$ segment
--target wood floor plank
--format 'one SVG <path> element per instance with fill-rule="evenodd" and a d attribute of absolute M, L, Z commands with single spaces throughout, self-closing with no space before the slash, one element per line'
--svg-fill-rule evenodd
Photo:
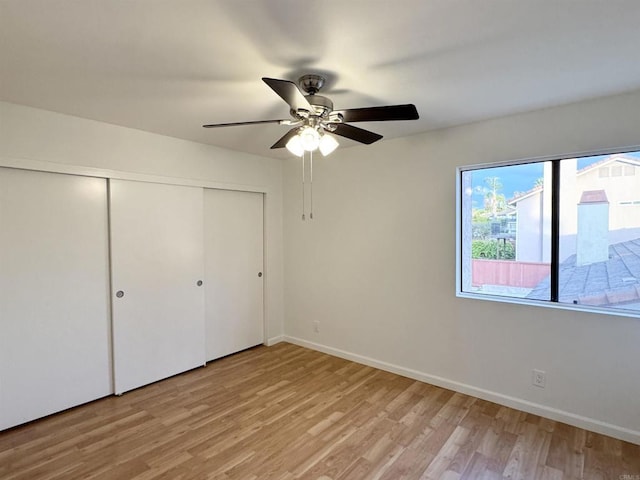
<path fill-rule="evenodd" d="M 77 479 L 178 480 L 280 480 L 309 479 L 313 480 L 520 479 L 558 480 L 592 478 L 632 478 L 640 474 L 640 447 L 547 419 L 290 344 L 281 343 L 272 347 L 259 347 L 217 360 L 203 367 L 119 396 L 106 398 L 0 433 L 0 477 L 4 480 L 73 480 Z"/>

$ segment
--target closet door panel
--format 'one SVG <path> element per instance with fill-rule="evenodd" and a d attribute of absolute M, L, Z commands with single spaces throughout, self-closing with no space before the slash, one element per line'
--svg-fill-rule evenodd
<path fill-rule="evenodd" d="M 111 180 L 110 187 L 112 269 L 112 290 L 114 345 L 115 387 L 116 393 L 121 393 L 205 364 L 204 319 L 204 286 L 198 286 L 198 281 L 203 279 L 203 192 L 201 188 L 116 180 Z"/>
<path fill-rule="evenodd" d="M 113 393 L 110 349 L 108 231 L 106 180 L 86 177 L 0 168 L 0 429 L 11 427 Z"/>
<path fill-rule="evenodd" d="M 259 193 L 205 189 L 205 226 L 206 324 L 207 360 L 212 360 L 263 343 L 264 339 L 263 266 L 263 195 Z"/>

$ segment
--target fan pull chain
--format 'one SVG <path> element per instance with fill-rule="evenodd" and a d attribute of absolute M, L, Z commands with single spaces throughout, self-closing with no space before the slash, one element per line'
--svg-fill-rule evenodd
<path fill-rule="evenodd" d="M 310 154 L 310 212 L 309 217 L 312 221 L 313 217 L 313 151 L 311 151 Z"/>
<path fill-rule="evenodd" d="M 302 218 L 303 222 L 306 219 L 305 216 L 305 166 L 304 151 L 301 156 L 302 164 Z"/>

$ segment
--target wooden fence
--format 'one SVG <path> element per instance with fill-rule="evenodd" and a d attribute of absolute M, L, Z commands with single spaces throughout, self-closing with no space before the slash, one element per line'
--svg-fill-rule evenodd
<path fill-rule="evenodd" d="M 498 285 L 527 288 L 533 288 L 542 280 L 550 274 L 550 264 L 546 263 L 521 262 L 505 260 L 472 259 L 472 282 L 473 286 L 489 285 Z"/>

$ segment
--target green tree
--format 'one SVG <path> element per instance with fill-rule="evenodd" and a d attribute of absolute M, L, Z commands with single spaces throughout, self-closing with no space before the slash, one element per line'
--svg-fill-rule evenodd
<path fill-rule="evenodd" d="M 492 218 L 496 218 L 500 212 L 506 209 L 506 197 L 500 192 L 503 186 L 499 177 L 487 177 L 484 179 L 487 186 L 484 198 L 485 210 L 489 212 Z"/>

